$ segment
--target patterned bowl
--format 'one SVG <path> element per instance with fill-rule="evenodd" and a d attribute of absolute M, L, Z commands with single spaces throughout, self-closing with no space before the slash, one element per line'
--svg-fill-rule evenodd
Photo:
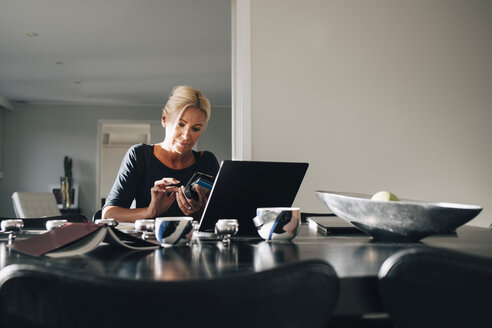
<path fill-rule="evenodd" d="M 193 233 L 193 223 L 192 225 L 193 217 L 160 217 L 155 219 L 155 225 L 154 230 L 155 236 L 158 242 L 164 247 L 173 245 L 184 244 L 190 241 L 192 237 Z"/>

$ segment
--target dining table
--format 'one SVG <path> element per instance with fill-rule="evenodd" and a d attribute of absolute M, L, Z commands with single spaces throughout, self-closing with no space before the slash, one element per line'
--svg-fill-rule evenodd
<path fill-rule="evenodd" d="M 437 248 L 457 251 L 479 256 L 492 257 L 492 231 L 487 228 L 465 225 L 452 232 L 430 236 L 416 242 L 378 241 L 356 229 L 330 233 L 320 233 L 316 226 L 303 222 L 300 227 L 298 235 L 292 241 L 266 241 L 259 238 L 233 238 L 229 244 L 224 244 L 220 238 L 200 238 L 196 236 L 187 244 L 144 251 L 134 250 L 103 243 L 93 250 L 82 255 L 60 258 L 37 257 L 23 254 L 8 247 L 10 241 L 7 234 L 0 235 L 0 270 L 12 264 L 34 264 L 39 266 L 69 270 L 81 275 L 103 276 L 117 279 L 160 281 L 175 281 L 191 279 L 207 279 L 266 270 L 289 263 L 311 259 L 321 259 L 332 265 L 340 281 L 340 293 L 334 316 L 357 316 L 384 313 L 378 290 L 378 273 L 384 261 L 396 253 L 413 248 Z M 17 233 L 17 239 L 24 239 L 44 231 L 25 231 Z"/>

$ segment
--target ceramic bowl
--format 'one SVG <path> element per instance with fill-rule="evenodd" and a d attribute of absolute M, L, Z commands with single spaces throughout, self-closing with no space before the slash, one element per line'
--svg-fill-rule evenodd
<path fill-rule="evenodd" d="M 192 225 L 193 217 L 160 217 L 155 219 L 155 226 L 154 230 L 155 236 L 158 242 L 163 246 L 170 246 L 174 245 L 185 244 L 191 240 L 193 233 L 193 223 Z"/>
<path fill-rule="evenodd" d="M 483 207 L 472 205 L 438 202 L 431 202 L 411 200 L 387 201 L 381 201 L 371 200 L 371 195 L 341 192 L 317 191 L 318 198 L 335 214 L 369 235 L 378 240 L 401 241 L 417 241 L 423 238 L 434 234 L 451 232 L 472 219 L 480 213 Z"/>
<path fill-rule="evenodd" d="M 259 235 L 264 239 L 268 241 L 281 240 L 290 240 L 296 237 L 298 233 L 301 221 L 301 214 L 299 208 L 291 207 L 272 207 L 268 208 L 257 208 L 257 216 L 252 220 L 257 228 Z"/>

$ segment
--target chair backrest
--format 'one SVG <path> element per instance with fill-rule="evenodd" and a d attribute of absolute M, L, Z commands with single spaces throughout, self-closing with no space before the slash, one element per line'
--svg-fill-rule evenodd
<path fill-rule="evenodd" d="M 92 218 L 92 222 L 96 222 L 94 221 L 98 220 L 102 218 L 102 209 L 98 209 L 100 210 L 97 210 L 94 214 Z"/>
<path fill-rule="evenodd" d="M 51 192 L 14 192 L 12 196 L 13 205 L 15 213 L 18 218 L 24 218 L 52 216 L 58 216 L 62 214 L 58 208 L 54 194 Z"/>
<path fill-rule="evenodd" d="M 490 303 L 492 292 L 492 258 L 488 258 L 434 248 L 414 249 L 400 252 L 389 258 L 384 262 L 379 273 L 380 290 L 383 304 L 395 326 L 399 328 L 416 327 L 490 327 Z"/>
<path fill-rule="evenodd" d="M 226 277 L 194 280 L 164 281 L 135 280 L 86 275 L 72 271 L 59 271 L 53 268 L 22 265 L 10 265 L 0 271 L 0 319 L 5 327 L 36 325 L 50 327 L 150 327 L 154 326 L 173 327 L 326 327 L 337 302 L 339 291 L 338 277 L 332 267 L 324 261 L 311 260 L 287 265 L 261 272 L 233 275 Z"/>

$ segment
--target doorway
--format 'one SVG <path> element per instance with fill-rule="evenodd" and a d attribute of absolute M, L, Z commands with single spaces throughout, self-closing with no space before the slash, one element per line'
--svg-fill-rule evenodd
<path fill-rule="evenodd" d="M 99 149 L 98 156 L 98 171 L 96 203 L 98 208 L 102 207 L 113 185 L 118 173 L 121 162 L 129 148 L 135 144 L 144 143 L 148 144 L 159 143 L 164 139 L 165 131 L 162 126 L 160 121 L 157 120 L 153 121 L 99 121 L 98 147 Z"/>

